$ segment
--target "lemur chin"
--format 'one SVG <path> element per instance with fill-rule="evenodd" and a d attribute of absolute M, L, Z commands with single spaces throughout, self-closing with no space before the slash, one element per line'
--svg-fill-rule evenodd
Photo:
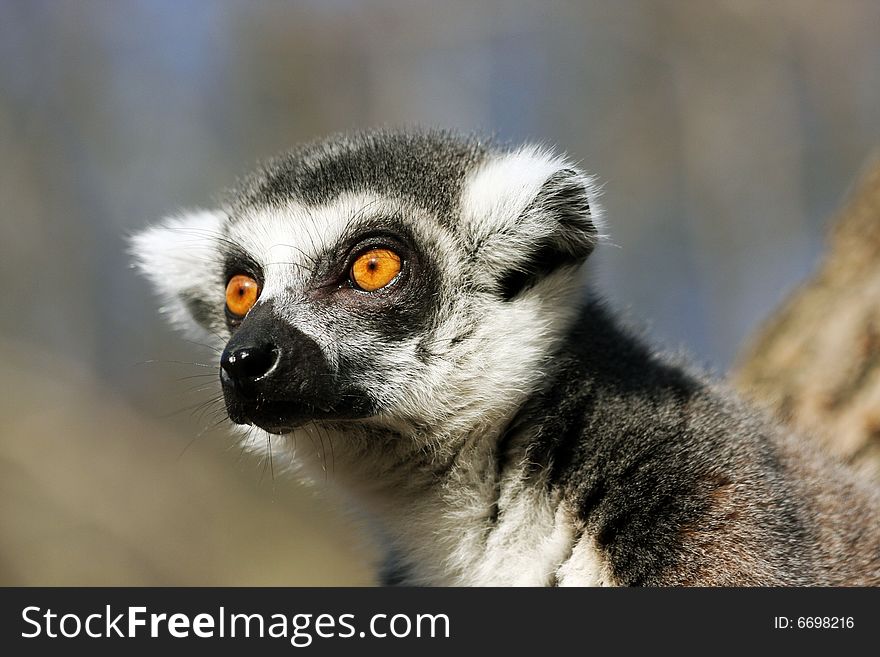
<path fill-rule="evenodd" d="M 312 446 L 332 443 L 333 481 L 377 524 L 389 556 L 382 575 L 386 583 L 451 585 L 880 585 L 880 499 L 875 489 L 795 435 L 748 408 L 727 388 L 653 349 L 624 327 L 583 284 L 581 266 L 601 240 L 603 224 L 593 179 L 563 157 L 533 146 L 510 149 L 444 132 L 369 132 L 335 137 L 305 146 L 264 166 L 216 209 L 181 214 L 135 236 L 131 247 L 141 271 L 153 282 L 170 320 L 222 349 L 220 381 L 230 420 L 243 428 L 243 441 L 257 451 L 269 448 L 305 476 L 321 471 L 325 451 Z"/>

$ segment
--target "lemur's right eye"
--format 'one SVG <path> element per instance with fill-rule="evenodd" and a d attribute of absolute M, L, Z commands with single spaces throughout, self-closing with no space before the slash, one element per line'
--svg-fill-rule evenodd
<path fill-rule="evenodd" d="M 242 317 L 253 307 L 257 300 L 260 292 L 259 283 L 251 277 L 246 275 L 236 275 L 231 278 L 228 283 L 226 289 L 226 307 L 233 316 Z"/>
<path fill-rule="evenodd" d="M 373 292 L 390 284 L 400 273 L 402 266 L 401 257 L 395 252 L 385 248 L 375 248 L 362 253 L 354 262 L 350 271 L 350 279 L 359 289 L 369 292 Z"/>

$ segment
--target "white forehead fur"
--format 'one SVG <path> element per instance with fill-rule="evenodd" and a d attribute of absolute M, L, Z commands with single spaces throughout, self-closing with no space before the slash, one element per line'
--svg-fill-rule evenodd
<path fill-rule="evenodd" d="M 281 206 L 264 207 L 253 210 L 237 219 L 228 229 L 228 239 L 244 249 L 263 269 L 265 280 L 261 300 L 273 299 L 282 307 L 290 302 L 289 290 L 296 287 L 296 281 L 302 281 L 309 270 L 311 262 L 340 240 L 347 230 L 361 220 L 383 215 L 388 216 L 400 213 L 402 204 L 394 200 L 367 193 L 347 193 L 339 196 L 329 203 L 315 207 L 302 205 L 292 201 Z"/>

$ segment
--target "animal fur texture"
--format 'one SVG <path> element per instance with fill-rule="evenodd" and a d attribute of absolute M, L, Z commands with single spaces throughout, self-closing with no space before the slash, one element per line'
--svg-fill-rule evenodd
<path fill-rule="evenodd" d="M 585 285 L 581 266 L 600 241 L 603 228 L 593 180 L 565 158 L 533 145 L 512 149 L 440 131 L 376 132 L 336 136 L 295 150 L 260 169 L 216 209 L 183 213 L 137 235 L 131 246 L 140 270 L 152 281 L 170 321 L 222 349 L 222 385 L 229 414 L 254 452 L 268 449 L 304 476 L 328 477 L 374 525 L 389 554 L 382 578 L 385 583 L 433 585 L 880 585 L 880 499 L 875 489 L 795 435 L 747 407 L 725 386 L 654 350 L 620 323 Z M 390 249 L 400 256 L 400 273 L 383 288 L 367 292 L 351 282 L 353 258 L 372 248 Z M 237 273 L 259 283 L 259 299 L 243 318 L 229 315 L 224 289 Z M 245 355 L 256 368 L 240 369 Z"/>

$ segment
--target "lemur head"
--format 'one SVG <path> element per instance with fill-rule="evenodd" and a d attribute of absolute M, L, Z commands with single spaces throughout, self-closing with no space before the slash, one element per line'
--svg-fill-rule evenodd
<path fill-rule="evenodd" d="M 591 179 L 563 159 L 535 146 L 509 150 L 442 132 L 372 132 L 332 138 L 301 148 L 271 163 L 245 182 L 220 209 L 180 215 L 135 236 L 132 248 L 140 269 L 152 280 L 173 323 L 203 332 L 203 339 L 219 341 L 222 388 L 230 418 L 234 423 L 255 425 L 273 433 L 287 433 L 310 423 L 386 426 L 411 435 L 434 435 L 491 426 L 507 416 L 534 384 L 557 336 L 567 327 L 580 289 L 578 270 L 598 241 L 597 214 Z"/>

